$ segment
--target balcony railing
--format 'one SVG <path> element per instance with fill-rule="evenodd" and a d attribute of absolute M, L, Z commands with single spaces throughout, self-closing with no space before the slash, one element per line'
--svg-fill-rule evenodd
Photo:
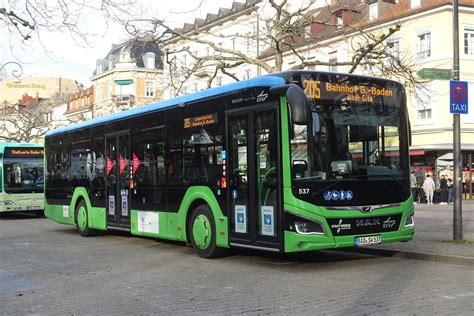
<path fill-rule="evenodd" d="M 130 94 L 125 94 L 127 95 L 113 95 L 112 98 L 112 102 L 116 105 L 130 105 L 135 103 L 135 96 Z"/>

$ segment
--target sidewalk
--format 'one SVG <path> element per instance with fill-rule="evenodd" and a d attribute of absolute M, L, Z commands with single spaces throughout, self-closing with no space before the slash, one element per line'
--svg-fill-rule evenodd
<path fill-rule="evenodd" d="M 436 204 L 432 205 L 420 204 L 415 204 L 415 234 L 413 240 L 408 242 L 384 244 L 354 249 L 357 251 L 372 254 L 441 262 L 474 266 L 474 200 L 463 200 L 462 208 L 463 228 L 463 238 L 472 242 L 471 244 L 459 244 L 448 241 L 453 241 L 453 205 L 440 205 Z"/>

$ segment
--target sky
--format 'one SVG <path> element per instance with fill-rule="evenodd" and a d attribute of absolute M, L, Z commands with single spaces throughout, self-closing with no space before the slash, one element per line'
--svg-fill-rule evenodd
<path fill-rule="evenodd" d="M 10 38 L 4 33 L 0 33 L 0 65 L 10 61 L 16 61 L 22 64 L 23 70 L 23 76 L 46 76 L 67 78 L 76 80 L 86 87 L 90 86 L 90 78 L 95 68 L 96 60 L 105 57 L 112 45 L 126 40 L 128 36 L 123 27 L 116 24 L 110 23 L 106 26 L 103 20 L 97 17 L 89 16 L 86 21 L 87 25 L 82 26 L 97 34 L 89 39 L 89 45 L 80 45 L 71 38 L 70 34 L 54 32 L 42 33 L 41 42 L 34 40 L 27 41 L 23 44 L 20 38 Z M 178 26 L 186 22 L 191 22 L 197 17 L 204 17 L 208 12 L 216 13 L 219 7 L 231 7 L 233 0 L 177 0 L 173 1 L 155 0 L 146 0 L 150 6 L 148 12 Z M 6 6 L 7 0 L 0 0 L 0 7 Z"/>

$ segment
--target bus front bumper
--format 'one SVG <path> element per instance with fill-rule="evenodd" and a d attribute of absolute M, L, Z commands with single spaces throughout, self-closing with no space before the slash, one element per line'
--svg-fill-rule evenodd
<path fill-rule="evenodd" d="M 413 238 L 414 232 L 414 226 L 402 227 L 400 230 L 392 232 L 376 233 L 361 235 L 354 235 L 334 237 L 329 235 L 303 235 L 290 231 L 285 231 L 285 252 L 297 252 L 317 250 L 356 247 L 355 241 L 357 237 L 374 236 L 381 236 L 380 244 L 409 241 Z"/>

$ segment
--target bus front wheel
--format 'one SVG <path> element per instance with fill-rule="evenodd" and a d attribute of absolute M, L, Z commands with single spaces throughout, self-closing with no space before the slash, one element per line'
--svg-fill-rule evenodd
<path fill-rule="evenodd" d="M 203 258 L 215 258 L 223 255 L 225 250 L 216 246 L 216 231 L 214 218 L 210 209 L 207 205 L 201 205 L 193 210 L 188 226 L 189 237 L 194 248 L 198 255 Z"/>
<path fill-rule="evenodd" d="M 85 237 L 96 236 L 98 231 L 89 227 L 88 218 L 88 212 L 86 203 L 82 199 L 78 204 L 75 210 L 75 221 L 76 227 L 81 236 Z"/>

